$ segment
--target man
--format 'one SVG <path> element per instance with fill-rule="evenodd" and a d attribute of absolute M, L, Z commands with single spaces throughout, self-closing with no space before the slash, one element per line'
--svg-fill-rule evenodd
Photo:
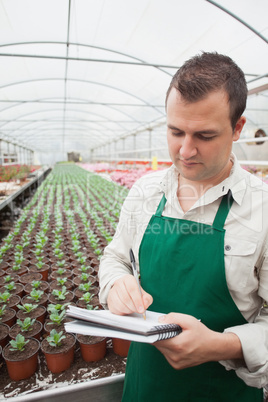
<path fill-rule="evenodd" d="M 232 143 L 238 140 L 246 120 L 243 114 L 246 105 L 247 89 L 243 72 L 229 57 L 215 53 L 203 53 L 187 61 L 173 77 L 166 98 L 167 126 L 167 138 L 170 156 L 173 163 L 171 168 L 142 177 L 132 188 L 123 206 L 116 234 L 113 240 L 106 249 L 100 265 L 100 300 L 115 314 L 143 313 L 147 308 L 167 314 L 163 316 L 162 323 L 178 323 L 184 331 L 172 339 L 157 342 L 153 345 L 132 343 L 128 356 L 123 397 L 124 401 L 244 401 L 263 401 L 262 388 L 268 381 L 268 310 L 264 301 L 268 299 L 268 258 L 267 253 L 268 225 L 266 217 L 268 205 L 268 186 L 241 168 L 232 152 Z M 132 274 L 128 253 L 131 246 L 139 262 L 142 291 L 142 298 Z"/>

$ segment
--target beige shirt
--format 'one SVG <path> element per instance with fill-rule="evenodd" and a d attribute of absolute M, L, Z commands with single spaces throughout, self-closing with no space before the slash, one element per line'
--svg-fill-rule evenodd
<path fill-rule="evenodd" d="M 220 362 L 228 369 L 235 369 L 237 374 L 249 385 L 261 388 L 268 383 L 268 307 L 263 306 L 264 301 L 268 300 L 268 186 L 259 179 L 250 174 L 240 167 L 234 155 L 232 155 L 233 166 L 229 177 L 219 184 L 207 190 L 203 195 L 185 214 L 181 208 L 177 197 L 178 177 L 177 169 L 173 165 L 168 169 L 143 176 L 132 187 L 123 205 L 117 229 L 113 240 L 106 248 L 100 264 L 99 278 L 100 282 L 100 300 L 102 304 L 106 304 L 108 293 L 114 281 L 123 275 L 132 272 L 129 257 L 129 249 L 132 248 L 137 261 L 139 247 L 150 218 L 155 212 L 161 198 L 164 193 L 167 200 L 163 215 L 179 219 L 185 219 L 211 225 L 214 219 L 222 197 L 231 189 L 234 201 L 225 223 L 225 267 L 227 284 L 231 295 L 238 308 L 249 324 L 228 328 L 224 331 L 236 333 L 241 341 L 246 365 L 237 360 Z"/>

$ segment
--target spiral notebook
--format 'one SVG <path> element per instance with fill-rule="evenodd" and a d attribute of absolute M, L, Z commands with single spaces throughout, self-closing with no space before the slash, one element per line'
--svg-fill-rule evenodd
<path fill-rule="evenodd" d="M 76 320 L 65 323 L 65 330 L 68 332 L 86 335 L 120 338 L 132 341 L 147 343 L 153 343 L 159 340 L 167 339 L 175 336 L 181 333 L 182 330 L 180 326 L 176 324 L 162 324 L 158 322 L 158 318 L 164 314 L 161 313 L 146 311 L 146 321 L 141 314 L 134 314 L 122 316 L 111 313 L 109 310 L 88 310 L 73 306 L 68 306 L 66 315 L 75 319 Z"/>

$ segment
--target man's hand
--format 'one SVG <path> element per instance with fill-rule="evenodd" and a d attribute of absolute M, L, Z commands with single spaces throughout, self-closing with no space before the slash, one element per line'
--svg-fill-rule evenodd
<path fill-rule="evenodd" d="M 133 275 L 128 274 L 116 280 L 109 293 L 107 301 L 109 310 L 113 313 L 120 315 L 130 314 L 134 312 L 142 313 L 152 304 L 153 300 L 152 296 L 145 292 L 142 288 L 142 297 L 141 295 L 136 281 Z"/>
<path fill-rule="evenodd" d="M 243 359 L 242 347 L 239 338 L 233 333 L 220 333 L 211 330 L 194 317 L 188 315 L 173 313 L 166 315 L 164 320 L 159 321 L 166 324 L 172 323 L 179 324 L 183 329 L 182 333 L 175 337 L 170 339 L 156 342 L 154 345 L 165 357 L 171 366 L 176 369 L 182 369 L 194 366 L 210 361 L 215 361 L 231 359 Z"/>

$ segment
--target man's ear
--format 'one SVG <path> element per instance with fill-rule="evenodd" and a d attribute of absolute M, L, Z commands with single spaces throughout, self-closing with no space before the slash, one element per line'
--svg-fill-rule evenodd
<path fill-rule="evenodd" d="M 233 141 L 237 141 L 240 137 L 240 135 L 244 126 L 246 122 L 246 117 L 242 116 L 241 116 L 237 122 L 235 127 L 233 137 Z"/>

